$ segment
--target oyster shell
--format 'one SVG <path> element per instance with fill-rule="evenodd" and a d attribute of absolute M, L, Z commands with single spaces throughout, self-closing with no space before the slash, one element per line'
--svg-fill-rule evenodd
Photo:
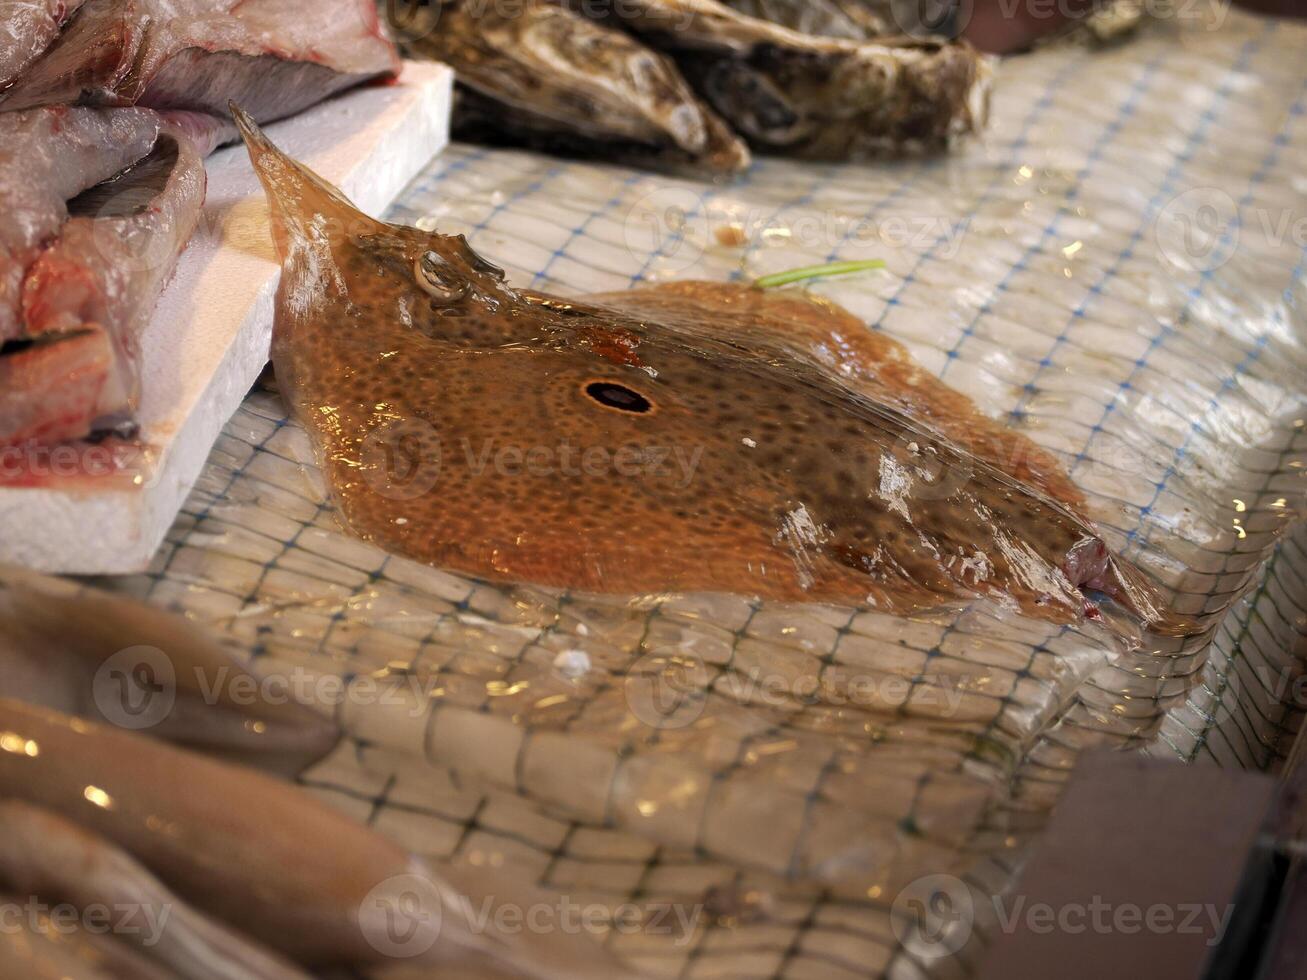
<path fill-rule="evenodd" d="M 462 0 L 446 0 L 429 8 L 430 27 L 407 42 L 411 53 L 444 61 L 455 69 L 460 89 L 454 119 L 456 135 L 481 142 L 523 144 L 553 152 L 588 154 L 674 169 L 729 175 L 747 169 L 751 159 L 747 147 L 695 93 L 668 58 L 648 48 L 616 26 L 595 22 L 545 0 L 524 0 L 506 7 Z"/>

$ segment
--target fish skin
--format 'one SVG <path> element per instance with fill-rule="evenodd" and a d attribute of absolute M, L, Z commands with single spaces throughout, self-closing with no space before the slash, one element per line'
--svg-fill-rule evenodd
<path fill-rule="evenodd" d="M 58 36 L 61 29 L 83 4 L 84 0 L 0 0 L 0 93 L 10 86 L 28 66 L 40 56 Z"/>
<path fill-rule="evenodd" d="M 493 924 L 498 906 L 526 908 L 558 899 L 493 868 L 435 868 L 288 782 L 198 755 L 143 736 L 0 696 L 0 732 L 23 751 L 0 749 L 0 799 L 23 802 L 71 823 L 129 855 L 195 908 L 300 964 L 325 967 L 395 962 L 373 938 L 386 935 L 387 921 L 402 893 L 387 892 L 388 883 L 399 889 L 416 876 L 430 883 L 428 914 L 399 925 L 425 930 L 432 942 L 408 962 L 453 970 L 494 965 L 510 975 L 539 980 L 635 980 L 637 975 L 585 934 L 499 931 L 478 921 L 477 910 L 489 907 Z"/>
<path fill-rule="evenodd" d="M 0 675 L 5 678 L 4 695 L 103 723 L 112 723 L 100 705 L 104 667 L 123 651 L 140 650 L 140 659 L 117 660 L 117 678 L 126 688 L 113 689 L 114 705 L 136 696 L 137 668 L 146 669 L 145 683 L 164 686 L 170 697 L 167 713 L 149 717 L 149 734 L 209 754 L 294 778 L 335 749 L 342 735 L 336 723 L 288 697 L 270 696 L 261 676 L 251 672 L 195 623 L 146 603 L 0 564 Z M 258 693 L 247 697 L 233 695 L 237 691 Z M 164 674 L 155 677 L 154 669 L 163 666 Z"/>
<path fill-rule="evenodd" d="M 400 64 L 395 46 L 383 36 L 372 0 L 326 0 L 297 6 L 289 17 L 283 0 L 99 0 L 84 7 L 49 46 L 0 97 L 0 106 L 9 111 L 64 102 L 117 106 L 133 105 L 221 113 L 229 99 L 242 99 L 265 122 L 292 115 L 334 93 L 366 79 L 397 74 Z"/>
<path fill-rule="evenodd" d="M 113 176 L 146 155 L 158 137 L 161 123 L 158 115 L 145 109 L 105 110 L 83 108 L 54 107 L 31 111 L 0 114 L 0 342 L 21 334 L 20 320 L 22 276 L 43 246 L 56 235 L 68 216 L 67 201 L 86 189 Z"/>
<path fill-rule="evenodd" d="M 0 728 L 36 748 L 35 756 L 0 751 L 0 795 L 25 802 L 64 817 L 136 857 L 171 888 L 198 907 L 298 961 L 351 961 L 369 957 L 367 945 L 348 917 L 379 879 L 406 872 L 408 857 L 398 847 L 307 798 L 293 785 L 196 755 L 140 735 L 70 717 L 51 710 L 0 698 Z M 109 806 L 90 806 L 83 794 L 88 785 L 99 788 L 110 802 Z M 333 841 L 331 861 L 322 861 L 321 841 Z"/>
<path fill-rule="evenodd" d="M 709 322 L 724 336 L 763 338 L 817 361 L 868 396 L 929 424 L 953 443 L 1080 513 L 1086 506 L 1084 495 L 1069 479 L 1054 458 L 1018 432 L 980 416 L 972 402 L 919 365 L 904 346 L 880 332 L 869 331 L 862 320 L 841 307 L 818 296 L 790 290 L 757 290 L 734 283 L 666 282 L 656 288 L 590 296 L 591 301 L 643 317 L 702 318 L 704 303 L 711 303 L 714 312 Z"/>
<path fill-rule="evenodd" d="M 1107 591 L 1159 633 L 1200 632 L 1195 621 L 1168 612 L 1160 593 L 1137 570 L 1112 556 L 1094 527 L 1070 507 L 945 439 L 938 431 L 814 355 L 810 328 L 796 341 L 776 337 L 786 317 L 773 317 L 767 330 L 741 334 L 715 328 L 724 287 L 673 286 L 680 309 L 648 315 L 645 291 L 572 301 L 512 288 L 465 240 L 377 222 L 356 211 L 338 192 L 272 146 L 248 117 L 236 117 L 271 203 L 273 237 L 283 264 L 272 350 L 280 387 L 313 440 L 346 524 L 358 535 L 400 555 L 490 579 L 608 592 L 727 591 L 777 600 L 852 603 L 902 615 L 983 597 L 1041 619 L 1072 625 L 1102 615 L 1077 586 Z M 617 449 L 639 446 L 639 463 L 625 476 L 613 464 L 594 472 L 563 467 L 562 447 Z M 551 453 L 552 468 L 477 466 L 496 447 Z M 597 380 L 644 397 L 651 410 L 633 413 L 599 403 L 589 392 Z M 688 477 L 648 463 L 659 448 L 695 459 Z M 435 477 L 426 493 L 402 482 L 413 473 Z"/>
<path fill-rule="evenodd" d="M 19 317 L 22 338 L 36 342 L 0 358 L 0 375 L 7 384 L 0 395 L 0 446 L 35 441 L 50 444 L 83 438 L 96 429 L 124 421 L 134 413 L 140 396 L 139 336 L 201 216 L 207 181 L 200 153 L 184 131 L 159 122 L 157 139 L 138 168 L 152 159 L 164 160 L 160 187 L 124 179 L 108 188 L 89 213 L 66 218 L 35 256 L 30 250 L 3 257 L 3 274 L 10 279 L 15 267 L 22 267 Z M 64 200 L 49 208 L 48 217 L 69 214 Z"/>
<path fill-rule="evenodd" d="M 239 140 L 239 136 L 232 121 L 224 115 L 219 116 L 208 112 L 169 109 L 159 112 L 165 125 L 170 130 L 186 137 L 194 146 L 201 157 L 207 157 L 218 148 Z"/>
<path fill-rule="evenodd" d="M 0 801 L 0 877 L 8 888 L 48 904 L 66 904 L 82 910 L 98 906 L 110 910 L 137 909 L 131 921 L 138 931 L 99 937 L 100 945 L 81 950 L 85 959 L 121 980 L 156 980 L 168 976 L 181 980 L 223 980 L 238 976 L 246 980 L 308 980 L 308 974 L 229 929 L 198 914 L 128 854 L 102 838 L 48 810 L 10 799 Z"/>
<path fill-rule="evenodd" d="M 24 915 L 13 928 L 0 932 L 0 977 L 28 980 L 177 980 L 176 976 L 102 936 L 94 934 L 77 924 L 70 929 L 65 921 L 56 925 L 48 915 L 33 923 Z M 27 897 L 0 891 L 0 905 L 22 908 Z"/>

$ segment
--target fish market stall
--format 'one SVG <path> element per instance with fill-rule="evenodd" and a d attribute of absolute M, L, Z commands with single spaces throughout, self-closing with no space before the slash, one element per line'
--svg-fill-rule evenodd
<path fill-rule="evenodd" d="M 0 236 L 0 277 L 21 265 L 20 302 L 0 288 L 0 438 L 0 460 L 21 460 L 0 482 L 0 908 L 25 910 L 0 932 L 0 976 L 984 978 L 1160 961 L 1176 976 L 1273 976 L 1301 879 L 1304 679 L 1307 653 L 1307 397 L 1306 26 L 1231 9 L 1106 14 L 1000 62 L 870 3 L 632 2 L 603 17 L 570 3 L 452 3 L 387 8 L 378 29 L 407 56 L 393 79 L 385 51 L 364 70 L 339 51 L 276 59 L 311 106 L 243 82 L 209 105 L 165 106 L 180 68 L 99 80 L 99 102 L 38 56 L 1 77 L 0 125 L 9 113 L 126 113 L 192 147 L 210 194 L 181 257 L 89 302 L 69 285 L 99 274 L 79 252 L 80 274 L 32 275 L 58 244 Z M 36 445 L 111 452 L 112 473 L 34 474 Z M 75 205 L 82 185 L 45 209 L 60 240 L 122 212 Z M 1079 878 L 1112 903 L 1103 929 L 1066 926 Z M 135 909 L 135 925 L 93 934 L 83 914 L 92 905 Z M 1172 925 L 1133 929 L 1111 916 L 1124 907 L 1163 908 Z M 13 198 L 23 158 L 0 145 L 0 200 Z M 1051 955 L 1029 909 L 1052 902 Z"/>

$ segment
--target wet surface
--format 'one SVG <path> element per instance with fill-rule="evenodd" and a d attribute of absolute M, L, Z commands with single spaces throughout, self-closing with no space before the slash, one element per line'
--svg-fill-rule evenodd
<path fill-rule="evenodd" d="M 462 239 L 369 220 L 257 135 L 249 134 L 252 158 L 273 203 L 274 233 L 283 261 L 273 359 L 283 390 L 315 442 L 349 528 L 395 554 L 488 579 L 639 596 L 675 591 L 723 592 L 777 600 L 839 602 L 904 615 L 981 596 L 1060 624 L 1103 618 L 1087 591 L 1107 593 L 1160 632 L 1199 633 L 1200 624 L 1165 612 L 1166 598 L 1138 572 L 1114 561 L 1095 529 L 1052 493 L 1073 504 L 1078 496 L 1047 454 L 981 416 L 965 398 L 928 377 L 899 344 L 871 337 L 857 319 L 833 304 L 738 285 L 686 282 L 573 300 L 519 291 Z"/>
<path fill-rule="evenodd" d="M 979 919 L 960 947 L 922 944 L 891 911 L 905 883 L 942 873 L 984 912 L 1008 878 L 1083 749 L 1106 745 L 1257 770 L 1275 764 L 1298 720 L 1282 699 L 1302 673 L 1307 558 L 1300 516 L 1305 464 L 1300 244 L 1261 231 L 1298 206 L 1304 141 L 1300 33 L 1231 14 L 1225 31 L 1160 32 L 1107 53 L 1044 52 L 1005 67 L 990 140 L 965 157 L 926 167 L 814 168 L 764 161 L 745 185 L 719 189 L 520 154 L 453 147 L 405 197 L 392 220 L 462 233 L 524 288 L 575 296 L 676 279 L 739 280 L 838 258 L 884 258 L 889 272 L 816 286 L 1006 428 L 1014 428 L 1059 462 L 1110 546 L 1166 583 L 1181 609 L 1221 620 L 1212 640 L 1157 640 L 1127 654 L 1095 627 L 1057 626 L 979 599 L 963 609 L 900 617 L 817 603 L 790 604 L 681 593 L 640 598 L 503 585 L 397 558 L 342 531 L 306 431 L 288 419 L 279 396 L 257 391 L 231 424 L 150 574 L 115 585 L 182 608 L 271 671 L 302 680 L 352 737 L 347 747 L 303 777 L 308 789 L 423 855 L 527 874 L 578 903 L 655 905 L 705 909 L 689 930 L 608 929 L 608 945 L 657 977 L 842 978 L 967 972 L 993 926 Z M 1219 188 L 1245 217 L 1237 251 L 1216 232 L 1186 242 L 1165 218 L 1185 215 L 1200 188 Z M 742 229 L 728 248 L 712 232 L 725 223 Z M 602 349 L 621 359 L 625 345 L 613 335 Z"/>

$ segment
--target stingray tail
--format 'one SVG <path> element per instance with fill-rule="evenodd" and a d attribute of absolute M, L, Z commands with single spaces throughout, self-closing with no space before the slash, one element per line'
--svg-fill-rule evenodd
<path fill-rule="evenodd" d="M 1125 560 L 1111 554 L 1103 541 L 1096 537 L 1087 537 L 1068 554 L 1063 570 L 1078 588 L 1102 593 L 1118 603 L 1139 619 L 1144 628 L 1153 634 L 1182 637 L 1202 634 L 1208 628 L 1201 618 L 1172 610 L 1164 593 L 1136 567 Z M 1098 614 L 1097 607 L 1087 599 L 1086 614 L 1094 619 Z"/>
<path fill-rule="evenodd" d="M 1172 609 L 1161 591 L 1136 568 L 1118 557 L 1110 561 L 1100 589 L 1136 615 L 1145 629 L 1151 633 L 1163 636 L 1185 637 L 1199 635 L 1207 631 L 1207 627 L 1200 617 L 1182 613 Z"/>
<path fill-rule="evenodd" d="M 380 223 L 359 211 L 340 190 L 285 154 L 270 141 L 252 117 L 234 103 L 229 103 L 230 111 L 268 198 L 273 237 L 279 259 L 284 261 L 298 243 L 321 240 L 324 235 L 334 240 L 349 234 L 372 233 L 380 227 Z"/>

